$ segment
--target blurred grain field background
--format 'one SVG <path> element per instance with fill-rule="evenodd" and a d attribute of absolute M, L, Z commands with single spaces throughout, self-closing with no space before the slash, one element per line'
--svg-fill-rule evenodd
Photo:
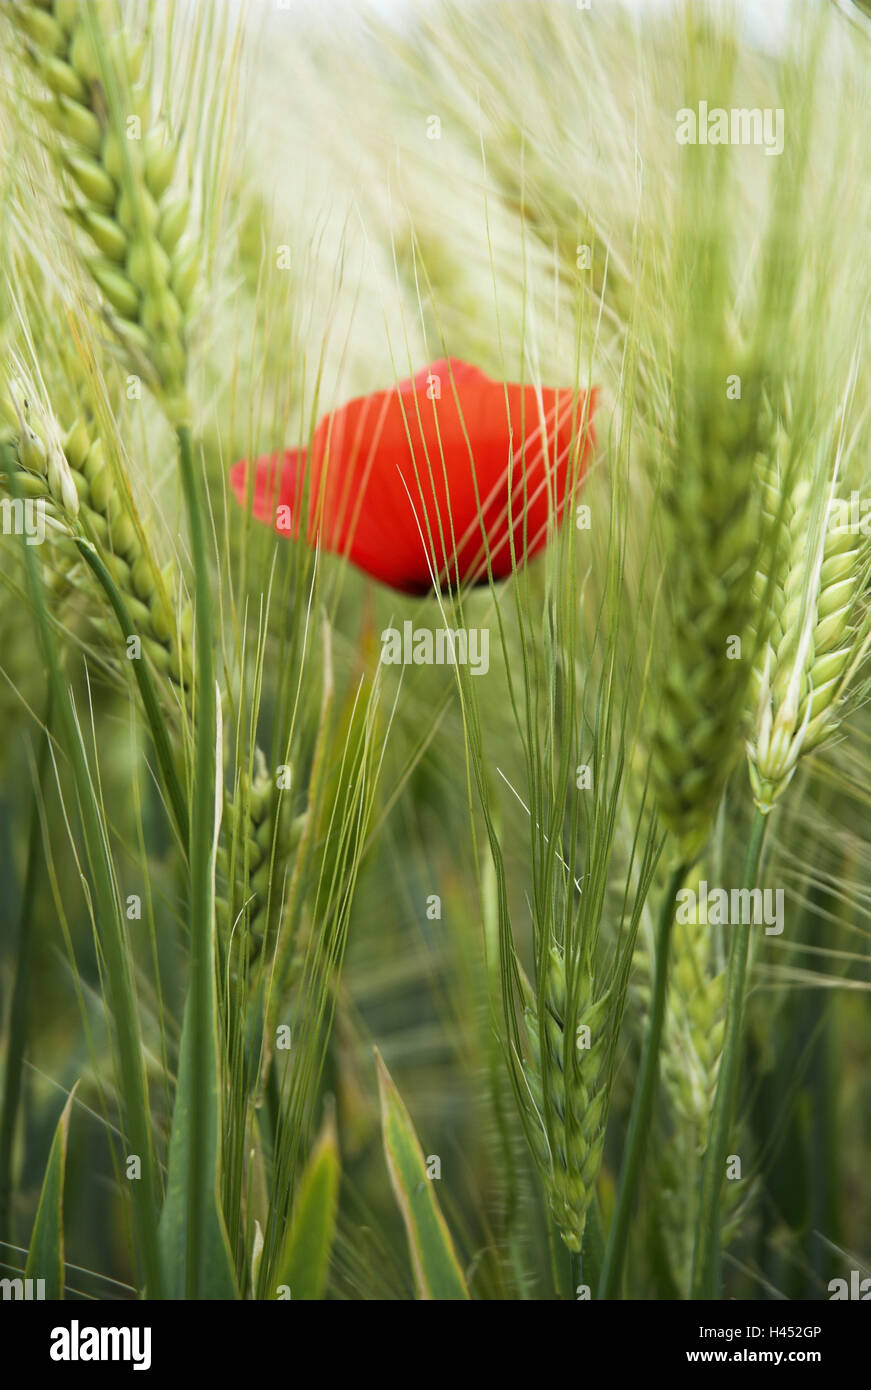
<path fill-rule="evenodd" d="M 4 521 L 0 599 L 0 1264 L 71 1298 L 551 1299 L 555 1297 L 829 1299 L 835 1280 L 870 1276 L 869 977 L 871 758 L 867 705 L 871 508 L 868 350 L 871 38 L 862 6 L 800 3 L 776 30 L 745 25 L 741 9 L 495 1 L 398 7 L 136 3 L 106 4 L 0 4 L 0 488 L 47 502 L 47 540 L 31 547 Z M 308 442 L 319 417 L 447 357 L 475 364 L 496 380 L 598 392 L 587 476 L 547 551 L 506 582 L 416 599 L 378 584 L 342 559 L 254 524 L 227 486 L 231 464 Z M 380 663 L 382 631 L 406 623 L 488 630 L 490 670 Z M 679 143 L 675 114 L 699 104 L 783 111 L 784 150 Z M 675 919 L 675 894 L 704 883 L 784 892 L 784 931 Z"/>

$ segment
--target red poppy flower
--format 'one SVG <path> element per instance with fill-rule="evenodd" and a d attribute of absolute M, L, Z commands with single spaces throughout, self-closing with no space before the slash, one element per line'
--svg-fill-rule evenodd
<path fill-rule="evenodd" d="M 560 520 L 575 480 L 583 474 L 593 441 L 591 418 L 596 396 L 572 391 L 501 383 L 460 360 L 439 361 L 392 388 L 350 401 L 318 423 L 312 439 L 310 469 L 307 449 L 292 449 L 256 460 L 253 489 L 253 514 L 285 536 L 299 536 L 301 511 L 308 508 L 307 538 L 334 553 L 342 554 L 371 576 L 407 593 L 419 593 L 459 582 L 487 582 L 487 550 L 496 580 L 511 574 L 514 560 L 528 559 L 546 544 L 549 514 Z M 231 484 L 240 503 L 247 505 L 249 482 L 245 459 L 231 468 Z"/>

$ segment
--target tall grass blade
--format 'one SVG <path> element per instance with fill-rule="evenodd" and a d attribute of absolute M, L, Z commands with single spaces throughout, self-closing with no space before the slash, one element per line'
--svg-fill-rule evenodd
<path fill-rule="evenodd" d="M 331 1115 L 326 1121 L 301 1179 L 279 1264 L 279 1285 L 287 1288 L 293 1300 L 318 1300 L 322 1298 L 327 1284 L 330 1256 L 335 1236 L 341 1169 L 340 1153 L 334 1120 Z"/>
<path fill-rule="evenodd" d="M 235 1298 L 236 1286 L 229 1243 L 219 1204 L 220 1103 L 215 964 L 214 874 L 218 820 L 221 805 L 220 736 L 214 670 L 211 601 L 205 535 L 205 505 L 187 428 L 179 429 L 179 456 L 190 529 L 195 578 L 196 622 L 196 703 L 195 754 L 191 825 L 189 911 L 191 958 L 171 1140 L 167 1200 L 161 1220 L 161 1240 L 167 1286 L 179 1298 Z"/>
<path fill-rule="evenodd" d="M 47 1164 L 26 1262 L 25 1279 L 45 1280 L 44 1295 L 46 1299 L 61 1300 L 64 1295 L 64 1232 L 63 1199 L 69 1123 L 76 1088 L 75 1085 L 69 1095 L 57 1124 Z"/>
<path fill-rule="evenodd" d="M 463 1300 L 470 1298 L 465 1279 L 427 1171 L 423 1153 L 409 1114 L 380 1055 L 376 1050 L 384 1148 L 391 1184 L 405 1224 L 418 1299 Z"/>
<path fill-rule="evenodd" d="M 46 735 L 41 740 L 28 840 L 27 863 L 19 915 L 18 934 L 15 951 L 15 967 L 10 1008 L 8 1041 L 3 1083 L 3 1099 L 0 1114 L 0 1243 L 10 1240 L 13 1149 L 21 1091 L 21 1082 L 28 1027 L 28 1004 L 34 937 L 34 903 L 42 853 L 39 811 L 39 797 L 43 794 L 48 766 L 48 741 L 51 724 L 51 701 L 49 697 L 45 718 Z"/>

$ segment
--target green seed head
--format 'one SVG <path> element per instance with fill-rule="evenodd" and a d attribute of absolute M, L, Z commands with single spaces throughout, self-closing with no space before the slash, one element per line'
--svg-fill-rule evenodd
<path fill-rule="evenodd" d="M 752 663 L 756 606 L 753 588 L 760 552 L 766 543 L 756 471 L 759 424 L 756 392 L 751 388 L 758 371 L 752 359 L 743 365 L 744 398 L 727 401 L 718 380 L 694 384 L 678 394 L 674 459 L 666 463 L 661 514 L 664 555 L 664 593 L 658 659 L 660 702 L 649 705 L 657 722 L 651 732 L 652 768 L 660 815 L 677 840 L 676 855 L 690 861 L 705 842 L 729 773 L 740 755 L 742 722 Z M 689 363 L 689 376 L 699 370 Z"/>
<path fill-rule="evenodd" d="M 57 154 L 76 191 L 69 215 L 86 231 L 100 255 L 85 254 L 85 261 L 101 294 L 113 312 L 111 323 L 129 352 L 136 369 L 158 391 L 174 424 L 188 418 L 186 316 L 196 278 L 196 250 L 189 242 L 178 260 L 172 256 L 189 224 L 189 200 L 169 197 L 179 152 L 165 122 L 151 120 L 151 91 L 139 81 L 146 47 L 128 48 L 108 6 L 17 4 L 9 11 L 24 37 L 23 48 L 52 95 L 36 100 L 50 127 Z M 145 132 L 143 140 L 128 138 L 127 121 L 137 115 Z M 105 96 L 115 88 L 120 98 L 120 111 Z"/>
<path fill-rule="evenodd" d="M 835 500 L 825 516 L 813 515 L 811 489 L 804 479 L 786 500 L 787 522 L 775 573 L 773 621 L 755 673 L 753 723 L 748 745 L 749 774 L 756 804 L 764 812 L 769 812 L 793 778 L 801 756 L 819 746 L 837 727 L 849 685 L 868 640 L 868 610 L 864 595 L 869 563 L 869 544 L 860 531 L 837 526 L 837 518 L 846 508 Z"/>
<path fill-rule="evenodd" d="M 554 943 L 549 950 L 543 988 L 538 999 L 532 993 L 524 1014 L 527 1054 L 524 1071 L 530 1106 L 527 1129 L 531 1149 L 542 1172 L 552 1211 L 566 1246 L 575 1252 L 581 1248 L 587 1215 L 601 1161 L 607 1103 L 602 1064 L 604 1053 L 604 1020 L 609 1004 L 606 996 L 593 1003 L 593 980 L 587 971 L 578 968 L 580 989 L 576 980 L 572 988 L 579 996 L 576 1006 L 569 990 L 563 949 Z M 545 1047 L 541 1046 L 542 1025 Z"/>
<path fill-rule="evenodd" d="M 143 537 L 129 491 L 121 478 L 117 478 L 85 412 L 63 432 L 49 410 L 40 404 L 37 393 L 11 375 L 0 395 L 2 418 L 15 422 L 2 429 L 0 445 L 8 454 L 20 493 L 45 500 L 54 536 L 68 548 L 53 555 L 46 581 L 60 599 L 67 588 L 70 569 L 69 537 L 85 540 L 94 546 L 122 593 L 131 620 L 158 672 L 189 690 L 192 677 L 191 645 L 192 617 L 188 607 L 173 604 L 179 586 L 174 566 L 169 564 L 163 577 Z M 92 631 L 117 653 L 119 636 L 115 616 L 104 615 L 102 607 L 91 620 Z"/>

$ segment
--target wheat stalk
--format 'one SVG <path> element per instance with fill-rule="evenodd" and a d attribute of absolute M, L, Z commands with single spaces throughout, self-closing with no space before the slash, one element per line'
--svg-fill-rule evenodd
<path fill-rule="evenodd" d="M 726 970 L 712 943 L 710 927 L 698 921 L 675 923 L 670 984 L 661 1057 L 662 1083 L 676 1128 L 662 1148 L 662 1199 L 669 1218 L 663 1229 L 678 1286 L 684 1290 L 689 1284 L 693 1243 L 696 1194 L 704 1151 L 707 1146 L 712 1108 L 723 1049 L 726 993 Z M 747 1183 L 727 1182 L 721 1205 L 721 1242 L 725 1245 L 736 1231 L 739 1208 L 745 1211 L 749 1195 Z"/>
<path fill-rule="evenodd" d="M 42 405 L 33 387 L 10 375 L 7 390 L 0 393 L 0 446 L 11 477 L 10 487 L 43 504 L 56 540 L 85 540 L 94 546 L 123 596 L 133 627 L 125 636 L 139 636 L 143 650 L 157 670 L 182 689 L 190 686 L 192 670 L 190 646 L 192 615 L 182 596 L 180 579 L 172 561 L 161 569 L 151 549 L 128 488 L 120 485 L 91 419 L 84 412 L 64 431 L 47 406 Z"/>
<path fill-rule="evenodd" d="M 159 568 L 136 512 L 128 487 L 119 485 L 91 421 L 84 413 L 64 432 L 48 409 L 40 405 L 35 389 L 11 377 L 11 386 L 0 397 L 0 448 L 6 485 L 13 494 L 42 502 L 56 548 L 69 547 L 63 579 L 71 585 L 87 571 L 73 543 L 85 542 L 93 548 L 120 591 L 132 628 L 122 638 L 138 637 L 151 664 L 189 701 L 193 668 L 191 646 L 193 616 L 173 560 Z M 292 817 L 290 797 L 284 796 L 269 773 L 261 749 L 254 748 L 255 772 L 251 780 L 242 769 L 238 796 L 225 798 L 224 836 L 218 852 L 219 883 L 216 905 L 228 935 L 243 913 L 248 930 L 234 935 L 250 958 L 262 948 L 265 936 L 275 931 L 282 903 L 280 887 L 301 837 L 307 813 Z M 116 616 L 91 617 L 91 625 L 114 655 L 119 653 L 119 634 Z"/>
<path fill-rule="evenodd" d="M 828 510 L 814 507 L 814 488 L 808 478 L 801 478 L 785 497 L 784 541 L 776 574 L 770 631 L 754 673 L 757 694 L 754 725 L 748 743 L 749 770 L 756 806 L 768 814 L 791 781 L 801 757 L 819 747 L 836 732 L 853 681 L 860 670 L 869 645 L 869 610 L 865 599 L 871 548 L 860 528 L 843 519 L 850 514 L 848 499 L 839 496 L 834 479 L 828 493 Z M 770 515 L 784 504 L 779 478 L 770 477 L 766 489 L 766 510 Z M 767 576 L 758 575 L 757 592 L 767 586 Z"/>
<path fill-rule="evenodd" d="M 96 251 L 84 259 L 102 298 L 106 315 L 127 349 L 136 370 L 144 373 L 160 396 L 169 417 L 176 426 L 188 419 L 186 321 L 197 278 L 200 256 L 196 241 L 186 233 L 190 217 L 190 198 L 171 191 L 178 150 L 165 121 L 152 119 L 149 85 L 139 81 L 145 49 L 128 50 L 119 31 L 108 33 L 112 13 L 107 6 L 56 1 L 42 5 L 26 3 L 3 7 L 15 22 L 32 67 L 50 95 L 35 104 L 56 134 L 51 146 L 68 177 L 72 195 L 67 214 L 86 233 Z"/>
<path fill-rule="evenodd" d="M 761 615 L 753 585 L 764 533 L 756 474 L 760 440 L 757 422 L 758 391 L 753 388 L 760 367 L 750 357 L 740 374 L 745 385 L 742 400 L 728 402 L 724 395 L 727 355 L 678 400 L 678 422 L 673 461 L 667 469 L 662 494 L 666 602 L 669 614 L 669 640 L 663 639 L 662 699 L 652 740 L 651 767 L 661 816 L 679 842 L 681 858 L 691 860 L 705 840 L 729 773 L 740 751 L 740 732 L 752 664 L 750 658 Z M 737 366 L 741 360 L 737 348 L 730 361 Z"/>
<path fill-rule="evenodd" d="M 579 971 L 578 999 L 571 1009 L 566 977 L 565 952 L 554 943 L 549 950 L 546 973 L 537 997 L 527 984 L 527 1002 L 524 1014 L 528 1052 L 524 1067 L 530 1105 L 529 1132 L 533 1153 L 542 1175 L 552 1213 L 566 1246 L 575 1253 L 581 1250 L 587 1215 L 601 1163 L 605 1129 L 607 1093 L 605 1072 L 606 1032 L 602 1026 L 608 1009 L 608 996 L 594 1000 L 594 982 L 588 969 Z"/>
<path fill-rule="evenodd" d="M 282 891 L 288 868 L 299 845 L 309 814 L 305 811 L 293 817 L 290 796 L 284 794 L 269 771 L 262 751 L 255 747 L 253 777 L 243 768 L 240 772 L 237 796 L 225 796 L 225 823 L 229 828 L 217 853 L 218 883 L 216 905 L 223 919 L 232 927 L 244 911 L 247 915 L 247 929 L 242 942 L 248 961 L 257 955 L 275 932 L 283 903 Z"/>
<path fill-rule="evenodd" d="M 127 47 L 109 5 L 17 5 L 12 12 L 31 66 L 52 95 L 35 103 L 53 130 L 52 148 L 69 179 L 73 196 L 65 211 L 98 251 L 83 260 L 104 300 L 104 312 L 129 352 L 132 364 L 146 375 L 174 426 L 185 427 L 190 412 L 186 386 L 188 316 L 200 262 L 200 249 L 189 232 L 190 198 L 171 191 L 179 150 L 165 119 L 153 119 L 149 83 L 142 78 L 145 47 Z M 188 687 L 193 675 L 193 614 L 186 604 L 177 619 L 165 596 L 176 584 L 172 566 L 160 574 L 143 545 L 142 528 L 132 524 L 104 458 L 100 441 L 90 438 L 79 420 L 63 441 L 78 495 L 89 503 L 83 522 L 109 552 L 104 557 L 148 652 L 160 670 Z M 229 932 L 242 914 L 250 927 L 260 920 L 270 899 L 269 923 L 275 924 L 281 894 L 268 894 L 273 870 L 280 884 L 299 836 L 279 795 L 268 811 L 264 771 L 236 802 L 227 794 L 220 863 L 219 910 Z M 25 466 L 19 480 L 33 493 L 41 484 Z M 246 951 L 263 943 L 260 931 L 244 936 Z"/>
<path fill-rule="evenodd" d="M 663 1081 L 676 1113 L 695 1125 L 706 1122 L 714 1092 L 723 1039 L 723 1013 L 725 993 L 725 967 L 712 959 L 710 929 L 703 923 L 676 924 L 673 947 L 673 959 L 662 1062 Z"/>

